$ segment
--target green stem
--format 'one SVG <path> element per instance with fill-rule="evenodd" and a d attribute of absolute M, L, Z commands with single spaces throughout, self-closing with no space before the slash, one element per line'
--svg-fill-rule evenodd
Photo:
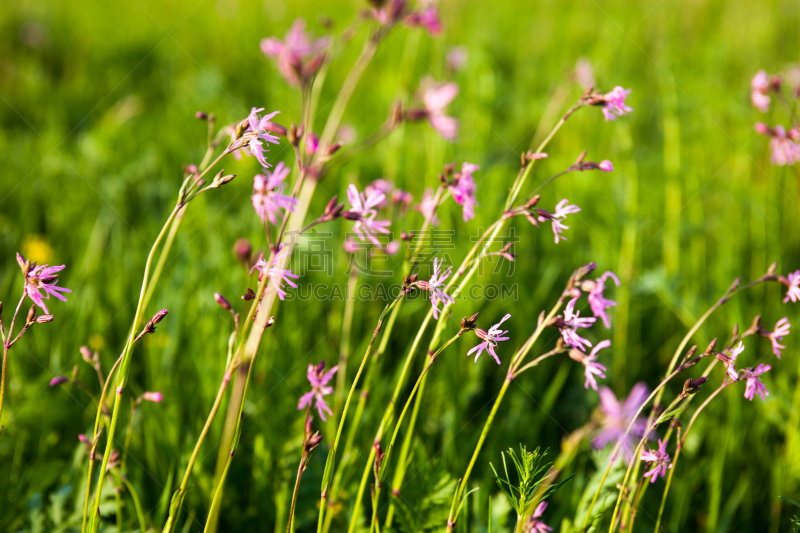
<path fill-rule="evenodd" d="M 340 348 L 334 406 L 334 413 L 340 413 L 344 396 L 344 391 L 347 365 L 350 349 L 350 340 L 355 301 L 355 294 L 357 289 L 358 275 L 358 268 L 353 268 L 348 278 L 347 295 L 343 320 L 342 335 L 340 341 Z"/>
<path fill-rule="evenodd" d="M 17 306 L 8 329 L 7 336 L 4 337 L 3 342 L 2 376 L 0 378 L 0 421 L 2 421 L 2 412 L 5 392 L 5 388 L 7 365 L 7 358 L 11 343 L 10 339 L 13 337 L 13 330 L 15 321 L 26 295 L 23 284 L 23 289 L 22 296 Z M 0 424 L 0 431 L 1 433 L 4 426 Z"/>
<path fill-rule="evenodd" d="M 140 501 L 134 487 L 125 477 L 120 474 L 120 479 L 125 485 L 132 498 L 139 523 L 140 531 L 145 533 L 147 530 L 146 521 L 141 505 Z"/>

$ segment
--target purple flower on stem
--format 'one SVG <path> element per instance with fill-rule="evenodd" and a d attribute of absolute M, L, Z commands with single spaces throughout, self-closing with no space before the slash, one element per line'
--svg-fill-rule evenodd
<path fill-rule="evenodd" d="M 602 320 L 606 328 L 610 328 L 610 320 L 605 310 L 618 304 L 614 301 L 608 300 L 603 295 L 605 288 L 605 280 L 612 279 L 618 288 L 620 284 L 619 278 L 613 272 L 607 271 L 593 282 L 589 280 L 584 282 L 582 285 L 588 292 L 588 299 L 592 313 L 597 318 Z"/>
<path fill-rule="evenodd" d="M 604 372 L 607 370 L 605 366 L 596 362 L 599 351 L 610 346 L 611 346 L 611 340 L 603 340 L 594 347 L 588 355 L 585 354 L 578 350 L 570 350 L 569 355 L 572 359 L 584 364 L 585 382 L 585 389 L 591 388 L 597 391 L 598 387 L 595 376 L 598 376 L 602 378 L 606 377 Z"/>
<path fill-rule="evenodd" d="M 273 112 L 263 117 L 259 115 L 263 108 L 257 108 L 253 107 L 250 114 L 247 119 L 247 125 L 245 131 L 239 136 L 238 128 L 231 129 L 231 144 L 229 148 L 237 159 L 241 159 L 240 151 L 248 155 L 254 155 L 262 166 L 266 168 L 270 166 L 266 160 L 264 153 L 265 150 L 262 141 L 268 143 L 279 144 L 279 138 L 269 132 L 270 119 L 280 112 L 278 111 Z"/>
<path fill-rule="evenodd" d="M 771 155 L 770 160 L 772 164 L 780 166 L 791 165 L 800 160 L 800 145 L 796 142 L 800 136 L 795 128 L 791 129 L 788 134 L 783 126 L 779 125 L 772 129 L 772 136 L 770 140 L 770 147 Z"/>
<path fill-rule="evenodd" d="M 438 319 L 439 315 L 438 305 L 440 302 L 445 306 L 454 302 L 453 298 L 444 292 L 445 284 L 445 280 L 452 274 L 452 267 L 442 270 L 444 261 L 434 257 L 433 267 L 434 265 L 434 273 L 428 282 L 419 282 L 419 287 L 424 290 L 428 290 L 431 294 L 431 303 L 433 310 L 434 319 Z"/>
<path fill-rule="evenodd" d="M 537 506 L 534 512 L 525 525 L 523 531 L 526 533 L 547 533 L 552 531 L 552 527 L 546 525 L 540 518 L 544 512 L 548 504 L 542 500 Z"/>
<path fill-rule="evenodd" d="M 746 388 L 744 397 L 751 401 L 757 393 L 763 401 L 769 394 L 759 378 L 760 375 L 770 370 L 771 366 L 769 365 L 759 364 L 756 369 L 746 368 L 743 371 L 742 377 L 746 379 Z"/>
<path fill-rule="evenodd" d="M 48 316 L 50 313 L 44 301 L 52 296 L 62 301 L 68 301 L 61 293 L 71 293 L 70 289 L 57 286 L 58 277 L 57 273 L 64 269 L 65 265 L 51 267 L 45 263 L 45 265 L 35 266 L 26 274 L 25 292 L 37 306 L 39 306 Z M 44 296 L 40 291 L 44 291 Z"/>
<path fill-rule="evenodd" d="M 594 449 L 600 449 L 610 443 L 617 443 L 624 437 L 621 448 L 627 463 L 632 459 L 634 449 L 640 439 L 645 433 L 647 426 L 647 420 L 643 417 L 637 418 L 629 434 L 625 437 L 625 433 L 639 407 L 644 403 L 649 394 L 648 388 L 644 383 L 638 382 L 632 389 L 627 399 L 621 404 L 609 387 L 603 387 L 599 388 L 600 407 L 605 416 L 603 420 L 603 429 L 592 442 Z"/>
<path fill-rule="evenodd" d="M 555 324 L 560 331 L 563 340 L 567 345 L 580 351 L 585 352 L 586 348 L 592 346 L 591 342 L 584 338 L 580 337 L 577 333 L 577 328 L 587 328 L 592 326 L 595 322 L 597 318 L 588 317 L 580 318 L 580 311 L 575 311 L 574 308 L 578 298 L 576 297 L 569 301 L 566 307 L 563 315 L 563 319 L 559 319 Z"/>
<path fill-rule="evenodd" d="M 463 209 L 463 221 L 466 222 L 475 217 L 474 211 L 474 207 L 477 203 L 475 195 L 476 191 L 476 185 L 473 177 L 473 173 L 481 168 L 479 165 L 463 162 L 461 173 L 456 174 L 454 183 L 448 187 L 454 199 Z"/>
<path fill-rule="evenodd" d="M 429 220 L 431 225 L 436 226 L 440 223 L 439 219 L 436 216 L 437 201 L 433 189 L 427 188 L 424 193 L 420 203 L 415 206 L 415 209 L 421 213 L 426 220 Z"/>
<path fill-rule="evenodd" d="M 772 344 L 773 353 L 780 359 L 781 355 L 781 350 L 786 348 L 779 342 L 783 340 L 783 337 L 789 334 L 791 325 L 787 317 L 784 317 L 777 322 L 773 331 L 764 330 L 759 333 L 763 336 L 769 338 Z"/>
<path fill-rule="evenodd" d="M 612 120 L 625 115 L 633 111 L 633 109 L 625 104 L 626 96 L 632 92 L 631 89 L 625 89 L 621 86 L 617 86 L 610 92 L 604 95 L 603 97 L 605 104 L 602 109 L 606 121 Z"/>
<path fill-rule="evenodd" d="M 544 222 L 550 220 L 555 237 L 555 243 L 557 244 L 560 239 L 568 240 L 560 234 L 569 227 L 563 224 L 562 221 L 565 220 L 567 215 L 579 212 L 582 209 L 575 205 L 569 205 L 568 199 L 564 199 L 556 205 L 555 213 L 550 213 L 542 209 L 537 210 L 539 221 Z"/>
<path fill-rule="evenodd" d="M 452 117 L 447 116 L 443 113 L 448 104 L 454 100 L 459 91 L 458 85 L 452 82 L 444 84 L 432 86 L 425 90 L 423 97 L 423 101 L 430 125 L 445 139 L 451 141 L 455 139 L 457 135 L 459 126 L 459 121 Z"/>
<path fill-rule="evenodd" d="M 791 300 L 793 303 L 800 300 L 800 270 L 788 274 L 787 279 L 781 276 L 777 279 L 789 288 L 783 301 L 785 303 Z"/>
<path fill-rule="evenodd" d="M 409 27 L 421 26 L 426 28 L 430 35 L 434 37 L 442 33 L 442 24 L 439 11 L 437 6 L 433 5 L 423 9 L 422 11 L 416 13 L 412 13 L 407 17 L 406 22 Z"/>
<path fill-rule="evenodd" d="M 388 226 L 392 223 L 389 221 L 376 221 L 377 209 L 385 200 L 385 194 L 378 190 L 374 190 L 367 195 L 358 191 L 355 185 L 349 184 L 347 195 L 351 206 L 351 210 L 344 213 L 345 218 L 355 221 L 354 230 L 362 242 L 365 242 L 365 238 L 379 248 L 383 247 L 375 235 L 376 233 L 389 234 Z"/>
<path fill-rule="evenodd" d="M 770 81 L 767 73 L 763 70 L 759 70 L 753 78 L 751 82 L 751 100 L 753 105 L 762 112 L 768 112 L 771 99 L 766 94 L 770 88 Z"/>
<path fill-rule="evenodd" d="M 733 381 L 737 381 L 739 378 L 738 374 L 735 368 L 735 362 L 738 356 L 745 350 L 745 346 L 741 340 L 740 343 L 735 347 L 731 349 L 730 356 L 728 356 L 723 353 L 716 354 L 716 358 L 722 362 L 725 366 L 728 377 Z"/>
<path fill-rule="evenodd" d="M 311 391 L 302 395 L 298 404 L 298 411 L 311 405 L 313 399 L 315 402 L 315 407 L 323 421 L 327 421 L 326 414 L 332 414 L 331 410 L 324 400 L 324 396 L 331 394 L 333 391 L 333 387 L 327 386 L 338 369 L 338 365 L 325 372 L 325 362 L 321 361 L 318 365 L 309 364 L 307 372 L 307 378 L 312 387 Z"/>
<path fill-rule="evenodd" d="M 609 160 L 602 160 L 598 165 L 598 167 L 601 171 L 606 172 L 612 172 L 614 169 L 612 162 Z"/>
<path fill-rule="evenodd" d="M 64 376 L 57 376 L 53 378 L 52 378 L 50 382 L 50 387 L 52 387 L 63 384 L 69 382 L 68 378 Z"/>
<path fill-rule="evenodd" d="M 285 281 L 291 288 L 297 288 L 297 284 L 288 278 L 298 279 L 299 275 L 294 274 L 290 269 L 285 269 L 275 268 L 280 261 L 282 255 L 289 250 L 281 245 L 277 253 L 276 253 L 271 265 L 269 265 L 262 254 L 250 271 L 252 273 L 254 269 L 259 269 L 259 280 L 263 279 L 263 276 L 266 276 L 273 281 L 273 286 L 281 300 L 284 300 L 286 293 L 282 286 Z"/>
<path fill-rule="evenodd" d="M 476 362 L 483 351 L 485 350 L 493 356 L 498 365 L 502 364 L 494 349 L 499 341 L 505 341 L 510 338 L 501 336 L 509 332 L 506 330 L 500 330 L 499 326 L 512 316 L 507 313 L 499 322 L 491 327 L 488 332 L 478 328 L 474 330 L 476 335 L 483 341 L 468 352 L 469 355 L 476 351 L 474 362 Z"/>
<path fill-rule="evenodd" d="M 648 450 L 641 452 L 640 457 L 641 461 L 649 462 L 652 469 L 644 473 L 644 477 L 650 477 L 650 482 L 654 483 L 659 476 L 664 477 L 668 469 L 672 468 L 672 464 L 669 456 L 666 451 L 667 442 L 659 439 L 659 446 L 656 451 Z"/>
<path fill-rule="evenodd" d="M 260 44 L 261 51 L 266 55 L 277 59 L 278 67 L 281 74 L 290 85 L 297 86 L 303 81 L 314 75 L 323 64 L 325 50 L 330 46 L 330 38 L 322 37 L 312 41 L 309 33 L 305 31 L 305 20 L 297 19 L 286 34 L 284 42 L 275 37 L 264 38 Z"/>
<path fill-rule="evenodd" d="M 297 202 L 295 198 L 282 194 L 286 185 L 284 181 L 290 172 L 290 168 L 286 167 L 283 162 L 279 162 L 272 172 L 266 170 L 265 175 L 257 174 L 254 179 L 253 193 L 251 197 L 253 207 L 263 222 L 275 225 L 277 221 L 276 215 L 281 215 L 280 210 L 294 211 Z"/>
<path fill-rule="evenodd" d="M 378 192 L 383 193 L 384 197 L 383 201 L 375 205 L 375 208 L 382 209 L 388 205 L 387 199 L 394 189 L 394 185 L 391 181 L 381 178 L 373 181 L 364 188 L 364 193 L 368 198 Z"/>

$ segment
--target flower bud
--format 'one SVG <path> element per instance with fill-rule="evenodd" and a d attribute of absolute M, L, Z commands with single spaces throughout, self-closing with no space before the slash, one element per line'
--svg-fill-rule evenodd
<path fill-rule="evenodd" d="M 312 155 L 316 153 L 319 147 L 319 136 L 315 133 L 311 132 L 305 139 L 305 149 L 307 154 Z"/>
<path fill-rule="evenodd" d="M 241 298 L 246 301 L 253 300 L 255 297 L 255 293 L 252 289 L 248 287 L 246 292 Z"/>
<path fill-rule="evenodd" d="M 45 323 L 47 323 L 53 321 L 54 319 L 53 315 L 40 315 L 42 316 L 38 316 L 35 318 L 35 322 L 40 324 Z"/>
<path fill-rule="evenodd" d="M 230 311 L 232 310 L 231 304 L 220 294 L 215 292 L 214 294 L 214 298 L 217 303 L 224 309 Z"/>
<path fill-rule="evenodd" d="M 36 312 L 35 306 L 33 305 L 32 305 L 29 310 L 27 314 L 26 323 L 29 325 L 33 323 L 34 323 Z"/>
<path fill-rule="evenodd" d="M 263 126 L 265 130 L 279 136 L 287 136 L 288 132 L 287 128 L 281 125 L 271 121 L 266 121 Z"/>
<path fill-rule="evenodd" d="M 599 163 L 598 167 L 600 171 L 606 172 L 610 172 L 614 170 L 614 168 L 612 162 L 608 160 L 604 160 Z"/>
<path fill-rule="evenodd" d="M 703 384 L 709 379 L 704 376 L 698 378 L 694 379 L 688 379 L 685 383 L 683 389 L 683 395 L 689 395 L 694 394 L 698 392 Z"/>
<path fill-rule="evenodd" d="M 160 403 L 163 399 L 162 393 L 158 392 L 144 392 L 141 397 L 141 399 L 149 401 L 156 403 Z"/>
<path fill-rule="evenodd" d="M 197 113 L 196 111 L 195 117 L 200 120 L 208 120 L 209 117 L 208 114 L 202 111 L 198 111 Z"/>
<path fill-rule="evenodd" d="M 79 349 L 83 359 L 88 363 L 92 363 L 93 361 L 93 355 L 90 349 L 86 346 L 81 346 L 80 349 Z"/>
<path fill-rule="evenodd" d="M 336 153 L 343 145 L 343 143 L 339 141 L 337 141 L 327 148 L 326 153 L 326 155 L 330 156 Z"/>
<path fill-rule="evenodd" d="M 50 387 L 52 387 L 63 384 L 63 383 L 67 383 L 69 380 L 67 377 L 63 376 L 57 376 L 53 378 L 52 378 L 50 382 Z"/>
<path fill-rule="evenodd" d="M 769 128 L 762 122 L 757 122 L 754 126 L 755 131 L 760 134 L 765 135 L 769 134 Z"/>
<path fill-rule="evenodd" d="M 240 262 L 248 268 L 251 266 L 252 258 L 252 246 L 249 240 L 245 238 L 236 239 L 233 250 L 236 257 Z"/>

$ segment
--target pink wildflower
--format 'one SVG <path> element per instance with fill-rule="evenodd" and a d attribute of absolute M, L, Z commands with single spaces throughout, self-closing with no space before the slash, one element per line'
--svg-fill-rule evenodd
<path fill-rule="evenodd" d="M 716 358 L 724 364 L 728 377 L 733 381 L 737 381 L 739 378 L 738 374 L 735 368 L 735 363 L 738 356 L 745 350 L 745 346 L 741 340 L 740 343 L 730 351 L 730 356 L 728 356 L 723 353 L 716 354 Z"/>
<path fill-rule="evenodd" d="M 650 477 L 650 482 L 654 483 L 659 476 L 664 477 L 668 469 L 672 468 L 672 464 L 669 456 L 666 451 L 667 442 L 659 439 L 659 446 L 656 451 L 648 450 L 641 452 L 640 457 L 641 461 L 649 462 L 652 469 L 644 473 L 644 477 Z"/>
<path fill-rule="evenodd" d="M 542 209 L 537 210 L 539 221 L 544 222 L 550 220 L 555 237 L 555 243 L 557 244 L 560 239 L 568 240 L 560 234 L 569 227 L 563 224 L 562 221 L 565 220 L 568 214 L 576 213 L 582 211 L 577 205 L 569 205 L 568 199 L 564 199 L 556 205 L 555 213 L 550 213 Z"/>
<path fill-rule="evenodd" d="M 612 442 L 617 443 L 622 441 L 621 448 L 627 461 L 632 460 L 634 448 L 645 433 L 647 426 L 647 421 L 645 417 L 637 418 L 627 436 L 625 436 L 626 431 L 639 407 L 644 403 L 650 392 L 644 383 L 638 382 L 632 389 L 627 399 L 621 405 L 609 387 L 601 387 L 599 391 L 600 407 L 605 416 L 602 423 L 603 429 L 592 442 L 594 449 L 600 449 Z"/>
<path fill-rule="evenodd" d="M 480 169 L 480 166 L 465 162 L 462 165 L 461 173 L 455 174 L 455 182 L 448 187 L 456 203 L 462 206 L 462 211 L 463 221 L 466 222 L 475 217 L 474 211 L 474 207 L 477 203 L 475 195 L 476 191 L 476 185 L 472 174 L 476 171 Z"/>
<path fill-rule="evenodd" d="M 276 265 L 281 261 L 282 255 L 289 250 L 281 245 L 277 253 L 276 253 L 271 265 L 269 265 L 262 254 L 250 271 L 252 273 L 255 269 L 259 270 L 259 280 L 263 279 L 263 276 L 266 276 L 273 281 L 273 286 L 281 300 L 284 300 L 286 293 L 282 286 L 285 281 L 291 288 L 297 288 L 297 284 L 292 281 L 292 279 L 298 279 L 299 275 L 294 274 L 290 269 L 284 269 L 276 268 Z"/>
<path fill-rule="evenodd" d="M 330 381 L 338 369 L 338 365 L 325 372 L 325 362 L 321 361 L 318 365 L 309 364 L 307 372 L 307 378 L 312 387 L 311 391 L 302 395 L 298 404 L 298 410 L 299 410 L 311 405 L 312 401 L 315 400 L 315 407 L 323 421 L 327 421 L 326 414 L 332 414 L 331 410 L 324 400 L 324 396 L 331 394 L 334 388 L 327 385 Z"/>
<path fill-rule="evenodd" d="M 387 199 L 394 189 L 394 185 L 391 181 L 381 178 L 379 178 L 370 183 L 364 188 L 364 192 L 367 197 L 369 197 L 378 192 L 383 193 L 384 199 L 379 203 L 374 206 L 378 209 L 384 209 L 388 204 Z"/>
<path fill-rule="evenodd" d="M 441 303 L 445 306 L 454 302 L 453 298 L 444 292 L 445 280 L 452 274 L 452 267 L 442 270 L 444 261 L 434 257 L 433 265 L 435 271 L 428 282 L 419 282 L 419 287 L 424 290 L 428 290 L 431 294 L 431 303 L 433 310 L 433 315 L 435 319 L 439 319 L 439 311 L 438 304 Z"/>
<path fill-rule="evenodd" d="M 48 264 L 36 266 L 34 263 L 26 276 L 25 289 L 27 296 L 48 315 L 50 314 L 44 300 L 49 299 L 51 295 L 62 301 L 68 301 L 61 293 L 71 293 L 71 290 L 55 285 L 58 281 L 58 273 L 65 268 L 65 265 L 50 267 Z M 44 291 L 44 296 L 40 291 Z"/>
<path fill-rule="evenodd" d="M 498 365 L 502 364 L 494 349 L 499 341 L 505 341 L 510 338 L 501 336 L 509 332 L 506 330 L 500 330 L 499 326 L 512 316 L 507 313 L 499 322 L 491 327 L 488 332 L 478 328 L 474 330 L 476 335 L 483 341 L 468 352 L 468 356 L 475 352 L 475 363 L 483 351 L 485 350 L 493 356 Z"/>
<path fill-rule="evenodd" d="M 419 12 L 412 13 L 407 17 L 406 22 L 409 27 L 421 26 L 426 28 L 431 36 L 438 36 L 442 31 L 442 24 L 438 7 L 434 5 L 430 5 Z"/>
<path fill-rule="evenodd" d="M 769 365 L 759 364 L 756 369 L 746 368 L 742 371 L 743 373 L 742 377 L 746 379 L 746 388 L 744 397 L 751 401 L 757 393 L 763 401 L 769 394 L 759 378 L 760 375 L 770 370 L 771 366 Z"/>
<path fill-rule="evenodd" d="M 779 125 L 772 129 L 772 136 L 770 140 L 770 145 L 771 155 L 770 160 L 772 164 L 780 166 L 791 165 L 800 160 L 800 145 L 796 141 L 798 136 L 794 130 L 790 130 L 788 137 L 784 127 Z"/>
<path fill-rule="evenodd" d="M 275 37 L 265 38 L 260 42 L 261 52 L 270 57 L 277 58 L 278 68 L 281 74 L 290 85 L 297 86 L 315 74 L 323 64 L 325 50 L 330 46 L 330 38 L 322 37 L 312 41 L 309 33 L 305 31 L 305 20 L 297 19 L 286 34 L 284 42 Z"/>
<path fill-rule="evenodd" d="M 258 114 L 264 109 L 252 107 L 250 114 L 247 119 L 247 125 L 245 131 L 239 135 L 236 128 L 231 128 L 231 142 L 229 149 L 237 159 L 241 159 L 241 151 L 247 155 L 254 155 L 262 166 L 266 168 L 270 166 L 268 163 L 264 154 L 265 149 L 262 141 L 268 143 L 279 144 L 279 138 L 271 133 L 270 119 L 280 112 L 278 111 L 273 112 L 263 117 Z"/>
<path fill-rule="evenodd" d="M 751 82 L 751 100 L 753 105 L 762 112 L 768 112 L 771 99 L 766 93 L 769 91 L 771 83 L 767 74 L 764 70 L 759 70 L 753 78 Z"/>
<path fill-rule="evenodd" d="M 605 104 L 602 110 L 606 120 L 614 120 L 618 117 L 623 116 L 633 111 L 633 109 L 625 104 L 626 96 L 632 92 L 630 89 L 625 90 L 622 86 L 617 86 L 610 92 L 604 95 L 603 97 Z"/>
<path fill-rule="evenodd" d="M 559 318 L 555 323 L 562 335 L 562 339 L 567 345 L 585 353 L 586 347 L 591 347 L 592 343 L 586 339 L 581 337 L 577 333 L 577 329 L 590 327 L 596 320 L 596 318 L 588 317 L 580 318 L 579 311 L 575 311 L 574 308 L 578 298 L 574 298 L 568 302 L 563 315 L 563 319 Z"/>
<path fill-rule="evenodd" d="M 572 359 L 584 364 L 585 382 L 585 387 L 587 390 L 590 386 L 597 392 L 598 388 L 595 376 L 598 376 L 602 378 L 606 377 L 604 373 L 607 370 L 605 366 L 596 362 L 599 350 L 612 346 L 610 340 L 603 340 L 592 349 L 589 356 L 576 349 L 570 350 L 569 355 Z"/>
<path fill-rule="evenodd" d="M 347 195 L 352 209 L 342 214 L 347 219 L 355 221 L 354 230 L 363 243 L 367 239 L 380 249 L 382 247 L 380 241 L 376 238 L 376 233 L 389 234 L 388 226 L 392 223 L 389 221 L 376 221 L 377 209 L 385 200 L 385 194 L 378 190 L 374 190 L 367 195 L 359 191 L 354 184 L 349 184 Z"/>
<path fill-rule="evenodd" d="M 588 291 L 588 299 L 593 315 L 597 318 L 601 319 L 607 328 L 610 328 L 610 321 L 606 309 L 617 305 L 616 302 L 606 299 L 603 295 L 605 288 L 605 281 L 610 278 L 619 286 L 620 282 L 618 278 L 613 272 L 607 271 L 594 281 L 588 280 L 582 284 L 582 288 Z"/>
<path fill-rule="evenodd" d="M 52 387 L 63 384 L 69 382 L 68 378 L 64 376 L 57 376 L 53 378 L 52 378 L 50 382 L 50 387 Z"/>
<path fill-rule="evenodd" d="M 429 220 L 431 225 L 437 226 L 440 222 L 436 215 L 437 202 L 432 188 L 427 188 L 424 193 L 421 202 L 415 206 L 415 209 L 421 213 L 426 220 Z"/>
<path fill-rule="evenodd" d="M 457 71 L 461 69 L 467 61 L 468 53 L 465 47 L 461 46 L 454 46 L 446 56 L 446 66 L 452 71 Z"/>
<path fill-rule="evenodd" d="M 281 215 L 281 209 L 293 212 L 297 202 L 295 198 L 282 194 L 286 185 L 284 181 L 290 172 L 290 168 L 286 167 L 283 162 L 279 162 L 272 172 L 266 170 L 265 175 L 257 174 L 254 179 L 253 193 L 251 197 L 253 207 L 263 222 L 275 225 L 277 221 L 276 215 Z"/>
<path fill-rule="evenodd" d="M 391 195 L 392 203 L 400 209 L 401 213 L 405 213 L 409 208 L 413 202 L 414 199 L 412 193 L 405 191 L 401 189 L 395 189 Z"/>
<path fill-rule="evenodd" d="M 454 100 L 459 91 L 458 85 L 452 82 L 444 84 L 434 85 L 425 90 L 423 97 L 423 101 L 430 125 L 445 139 L 450 141 L 455 140 L 458 132 L 459 124 L 457 119 L 445 115 L 444 111 L 448 104 Z"/>
<path fill-rule="evenodd" d="M 779 277 L 779 281 L 788 287 L 787 293 L 783 301 L 785 303 L 791 300 L 793 303 L 800 300 L 800 269 L 792 273 L 789 273 L 787 277 Z"/>
<path fill-rule="evenodd" d="M 544 512 L 548 504 L 542 500 L 537 506 L 534 512 L 527 522 L 523 527 L 523 531 L 526 533 L 547 533 L 552 531 L 552 527 L 546 525 L 540 518 Z"/>
<path fill-rule="evenodd" d="M 612 172 L 614 169 L 612 162 L 609 160 L 602 160 L 598 165 L 598 167 L 601 171 L 606 172 Z"/>
<path fill-rule="evenodd" d="M 786 347 L 779 342 L 783 340 L 783 337 L 789 334 L 791 325 L 789 322 L 788 317 L 784 317 L 777 322 L 773 331 L 764 330 L 759 332 L 762 336 L 769 338 L 772 344 L 773 353 L 780 359 L 782 351 Z"/>

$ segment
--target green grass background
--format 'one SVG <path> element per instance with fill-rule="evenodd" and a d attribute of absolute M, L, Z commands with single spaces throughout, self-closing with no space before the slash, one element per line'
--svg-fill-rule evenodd
<path fill-rule="evenodd" d="M 756 70 L 780 71 L 800 59 L 800 3 L 789 1 L 444 2 L 445 33 L 437 39 L 404 28 L 391 32 L 357 89 L 344 120 L 363 137 L 380 125 L 394 99 L 412 94 L 423 75 L 444 79 L 444 55 L 454 44 L 468 47 L 467 67 L 454 76 L 462 91 L 450 108 L 463 122 L 458 143 L 445 143 L 425 126 L 407 125 L 376 148 L 354 159 L 322 183 L 311 212 L 321 211 L 328 196 L 385 175 L 419 197 L 447 161 L 478 163 L 478 217 L 464 226 L 456 209 L 442 215 L 444 229 L 456 229 L 454 262 L 465 254 L 471 236 L 494 220 L 518 167 L 519 153 L 543 135 L 549 109 L 563 110 L 581 95 L 569 74 L 580 56 L 590 59 L 599 88 L 630 87 L 632 116 L 607 124 L 598 109 L 580 110 L 549 146 L 550 158 L 536 166 L 535 184 L 566 167 L 586 148 L 591 160 L 612 159 L 615 172 L 568 175 L 544 190 L 544 208 L 566 197 L 584 209 L 569 221 L 568 241 L 554 246 L 550 232 L 519 221 L 513 278 L 484 272 L 481 283 L 518 283 L 518 301 L 458 302 L 453 317 L 479 312 L 486 325 L 510 311 L 511 340 L 499 350 L 505 362 L 531 332 L 540 311 L 553 302 L 573 268 L 590 260 L 622 277 L 610 332 L 595 327 L 591 339 L 612 338 L 607 384 L 622 396 L 639 380 L 656 385 L 683 334 L 738 275 L 753 280 L 776 260 L 782 273 L 800 267 L 800 217 L 797 169 L 770 167 L 765 139 L 752 131 L 755 120 L 786 123 L 787 109 L 763 116 L 749 104 L 749 81 Z M 24 1 L 0 4 L 0 294 L 8 317 L 22 282 L 13 253 L 25 249 L 33 258 L 66 265 L 61 284 L 74 290 L 67 304 L 52 303 L 56 322 L 35 328 L 11 352 L 0 449 L 0 531 L 51 531 L 73 519 L 86 464 L 76 435 L 89 431 L 94 417 L 88 398 L 75 388 L 49 389 L 48 380 L 80 364 L 81 380 L 97 387 L 77 348 L 88 343 L 100 350 L 106 370 L 120 351 L 134 311 L 146 253 L 174 202 L 183 164 L 198 162 L 204 150 L 205 128 L 192 115 L 202 108 L 228 123 L 244 118 L 252 105 L 280 110 L 283 123 L 298 121 L 299 99 L 257 47 L 262 37 L 282 34 L 298 15 L 319 33 L 318 13 L 325 13 L 340 31 L 365 5 L 353 2 L 204 0 Z M 163 525 L 168 498 L 213 400 L 223 368 L 230 318 L 212 301 L 215 290 L 235 301 L 251 281 L 232 253 L 233 241 L 244 236 L 263 249 L 263 233 L 248 201 L 256 161 L 225 162 L 240 178 L 191 204 L 151 308 L 171 311 L 157 334 L 136 350 L 130 391 L 160 390 L 165 402 L 141 407 L 135 426 L 129 472 L 152 522 Z M 664 526 L 670 531 L 786 531 L 791 512 L 777 496 L 800 497 L 798 332 L 789 335 L 783 360 L 774 360 L 767 339 L 749 339 L 746 365 L 768 361 L 768 400 L 747 402 L 740 387 L 720 396 L 702 418 L 676 471 Z M 265 337 L 247 404 L 243 443 L 226 486 L 221 531 L 281 530 L 297 463 L 301 416 L 295 409 L 309 362 L 337 360 L 344 303 L 292 301 L 279 305 L 277 323 Z M 516 380 L 478 463 L 472 481 L 482 489 L 472 497 L 462 531 L 484 531 L 489 497 L 499 492 L 487 474 L 502 450 L 511 446 L 548 447 L 555 458 L 565 436 L 590 421 L 598 395 L 584 390 L 580 366 L 563 356 Z M 462 473 L 505 372 L 484 356 L 476 366 L 465 355 L 473 339 L 460 340 L 432 371 L 411 471 Z M 797 322 L 798 307 L 781 303 L 784 292 L 773 284 L 742 294 L 716 314 L 695 338 L 699 344 L 727 334 L 734 323 L 747 324 L 761 312 L 768 327 L 784 315 Z M 402 311 L 358 444 L 364 458 L 397 368 L 426 309 L 417 301 Z M 222 422 L 220 418 L 202 452 L 185 506 L 196 520 L 186 531 L 199 531 L 207 509 Z M 597 468 L 585 444 L 567 471 L 578 475 L 555 495 L 545 517 L 551 526 L 571 518 L 589 475 Z M 313 531 L 324 452 L 318 452 L 301 488 L 297 531 Z M 321 97 L 319 125 L 365 38 L 364 27 L 331 68 Z M 356 304 L 352 343 L 354 358 L 359 358 L 384 304 L 374 301 Z M 303 283 L 346 282 L 347 260 L 340 247 L 344 223 L 329 226 L 334 278 L 309 271 Z M 652 531 L 663 482 L 658 482 L 643 500 L 636 531 Z M 494 497 L 494 531 L 512 528 L 500 498 Z M 269 152 L 272 160 L 291 159 L 285 143 Z M 402 227 L 412 229 L 422 222 L 414 213 Z M 424 511 L 426 520 L 440 521 L 442 512 Z"/>

